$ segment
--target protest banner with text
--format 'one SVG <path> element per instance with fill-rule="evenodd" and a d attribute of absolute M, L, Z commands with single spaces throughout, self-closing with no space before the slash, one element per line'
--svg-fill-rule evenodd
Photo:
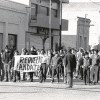
<path fill-rule="evenodd" d="M 43 58 L 43 56 L 35 55 L 19 55 L 15 56 L 14 70 L 18 71 L 27 72 L 35 72 L 39 70 L 40 68 L 41 63 Z"/>

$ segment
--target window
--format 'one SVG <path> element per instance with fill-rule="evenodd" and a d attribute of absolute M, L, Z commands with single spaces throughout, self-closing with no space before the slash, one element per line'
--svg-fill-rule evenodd
<path fill-rule="evenodd" d="M 87 37 L 84 37 L 84 47 L 86 50 L 87 46 Z"/>
<path fill-rule="evenodd" d="M 48 15 L 48 8 L 46 7 L 41 6 L 40 9 L 40 13 L 44 15 Z"/>
<path fill-rule="evenodd" d="M 82 36 L 80 36 L 80 47 L 82 47 Z"/>
<path fill-rule="evenodd" d="M 31 4 L 31 19 L 34 19 L 32 20 L 36 19 L 37 13 L 37 5 L 35 4 Z"/>
<path fill-rule="evenodd" d="M 57 10 L 56 9 L 52 9 L 51 11 L 51 15 L 54 17 L 57 17 Z"/>
<path fill-rule="evenodd" d="M 8 35 L 8 44 L 9 48 L 11 48 L 15 47 L 16 49 L 17 45 L 17 35 L 9 34 Z"/>

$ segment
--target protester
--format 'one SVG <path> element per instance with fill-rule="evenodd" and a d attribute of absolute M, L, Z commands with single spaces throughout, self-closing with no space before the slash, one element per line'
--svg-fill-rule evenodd
<path fill-rule="evenodd" d="M 32 46 L 30 50 L 30 53 L 28 54 L 33 55 L 37 55 L 37 52 L 34 46 Z M 33 75 L 34 73 L 33 72 L 29 72 L 30 76 L 30 81 L 33 82 Z"/>
<path fill-rule="evenodd" d="M 43 56 L 43 57 L 40 69 L 40 82 L 41 84 L 44 80 L 45 83 L 46 79 L 46 75 L 47 69 L 47 63 L 46 65 L 47 61 L 47 57 L 45 55 L 45 51 L 43 50 L 41 50 L 41 56 Z"/>
<path fill-rule="evenodd" d="M 90 85 L 90 67 L 91 63 L 90 60 L 91 62 L 89 55 L 89 53 L 87 52 L 85 52 L 85 57 L 83 59 L 83 77 L 85 85 L 87 84 L 87 81 Z"/>
<path fill-rule="evenodd" d="M 60 78 L 62 75 L 64 81 L 64 71 L 63 60 L 65 55 L 63 51 L 63 49 L 61 49 L 59 53 L 59 55 L 61 59 L 61 65 L 59 70 L 60 72 Z"/>
<path fill-rule="evenodd" d="M 73 74 L 74 70 L 76 67 L 76 60 L 75 55 L 71 53 L 72 51 L 73 50 L 69 47 L 67 51 L 68 51 L 66 55 L 65 56 L 64 60 L 64 64 L 66 72 L 67 76 L 66 74 L 67 78 L 67 82 L 69 86 L 68 87 L 68 88 L 72 88 L 73 86 Z"/>
<path fill-rule="evenodd" d="M 68 84 L 68 87 L 71 88 L 72 88 L 73 84 L 73 76 L 76 68 L 77 77 L 84 80 L 85 85 L 90 82 L 94 84 L 98 83 L 99 79 L 100 65 L 100 52 L 99 54 L 97 50 L 90 50 L 84 53 L 84 50 L 81 48 L 78 49 L 80 50 L 76 53 L 71 50 L 73 49 L 69 47 L 68 50 L 62 49 L 60 51 L 56 51 L 54 50 L 52 54 L 51 50 L 47 50 L 45 54 L 45 51 L 43 50 L 36 50 L 34 46 L 31 47 L 29 51 L 25 48 L 22 49 L 21 55 L 33 55 L 33 58 L 31 59 L 24 59 L 28 61 L 29 60 L 32 65 L 33 61 L 36 61 L 33 63 L 39 62 L 38 61 L 36 57 L 36 60 L 34 55 L 38 55 L 41 59 L 42 56 L 42 58 L 39 65 L 37 63 L 36 67 L 39 66 L 38 67 L 35 72 L 29 72 L 19 71 L 15 69 L 14 68 L 15 60 L 15 56 L 20 54 L 18 52 L 18 51 L 14 49 L 10 50 L 7 45 L 4 51 L 1 51 L 0 58 L 0 80 L 2 80 L 4 75 L 4 81 L 11 81 L 12 78 L 13 82 L 19 81 L 23 80 L 26 81 L 29 79 L 30 82 L 33 82 L 33 74 L 35 77 L 39 77 L 40 83 L 45 82 L 47 77 L 50 77 L 53 84 L 55 76 L 57 76 L 57 81 L 59 84 L 61 78 L 63 77 L 64 81 L 64 83 Z M 28 65 L 29 69 L 30 67 L 32 71 L 33 69 L 32 70 L 33 67 L 29 65 Z M 76 65 L 76 58 L 77 60 L 77 68 Z M 26 65 L 27 67 L 27 64 L 25 64 L 24 69 Z"/>
<path fill-rule="evenodd" d="M 51 76 L 49 77 L 53 76 L 50 74 L 52 73 L 51 66 L 51 61 L 52 57 L 50 49 L 49 51 L 48 49 L 46 54 L 47 58 L 47 64 L 46 62 L 47 66 L 47 76 Z"/>
<path fill-rule="evenodd" d="M 26 79 L 26 72 L 22 72 L 20 73 L 21 75 L 21 80 L 25 81 Z M 22 55 L 26 55 L 26 48 L 22 48 L 21 56 Z"/>
<path fill-rule="evenodd" d="M 98 75 L 99 67 L 97 63 L 97 59 L 99 55 L 98 56 L 98 51 L 96 50 L 94 50 L 94 53 L 91 57 L 92 61 L 92 65 L 90 71 L 90 75 L 91 83 L 93 83 L 95 85 L 97 83 L 98 79 Z"/>
<path fill-rule="evenodd" d="M 77 59 L 76 74 L 77 74 L 76 77 L 82 79 L 83 79 L 83 71 L 82 67 L 83 61 L 83 49 L 81 48 L 79 48 L 79 50 L 76 55 Z"/>
<path fill-rule="evenodd" d="M 3 59 L 4 69 L 4 81 L 6 82 L 10 81 L 10 64 L 11 62 L 10 53 L 7 45 L 6 47 L 3 55 Z"/>
<path fill-rule="evenodd" d="M 14 69 L 15 57 L 15 56 L 20 54 L 19 53 L 17 50 L 14 52 L 14 56 L 12 60 L 12 64 L 13 76 L 13 82 L 16 82 L 16 78 L 19 82 L 20 80 L 20 71 L 18 71 Z"/>
<path fill-rule="evenodd" d="M 53 56 L 51 60 L 52 72 L 52 81 L 51 81 L 53 84 L 54 80 L 54 76 L 57 75 L 57 81 L 59 84 L 59 78 L 60 74 L 59 70 L 60 72 L 59 68 L 60 69 L 62 61 L 61 63 L 61 59 L 57 52 L 55 52 L 54 58 Z"/>

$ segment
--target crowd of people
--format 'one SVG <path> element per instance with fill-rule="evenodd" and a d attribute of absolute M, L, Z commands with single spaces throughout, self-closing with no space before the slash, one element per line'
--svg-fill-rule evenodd
<path fill-rule="evenodd" d="M 75 50 L 70 47 L 67 49 L 61 49 L 58 51 L 54 51 L 48 50 L 44 51 L 43 49 L 41 50 L 36 50 L 36 49 L 33 45 L 30 49 L 30 51 L 26 50 L 28 49 L 23 48 L 21 53 L 19 53 L 16 49 L 12 49 L 12 50 L 7 47 L 9 46 L 6 46 L 4 50 L 1 51 L 0 58 L 0 80 L 5 82 L 14 81 L 12 82 L 20 81 L 24 81 L 29 80 L 30 82 L 34 82 L 34 77 L 32 76 L 38 77 L 40 83 L 45 82 L 48 77 L 50 77 L 52 83 L 56 81 L 53 79 L 57 78 L 57 82 L 59 83 L 60 82 L 60 78 L 62 79 L 64 83 L 69 85 L 69 88 L 72 88 L 73 84 L 73 78 L 77 78 L 83 80 L 83 81 L 86 86 L 87 82 L 89 84 L 94 84 L 94 85 L 98 83 L 99 79 L 100 61 L 100 53 L 99 51 L 94 49 L 92 50 L 86 51 L 82 48 L 78 48 L 80 49 L 77 51 L 73 51 Z M 45 57 L 42 60 L 42 62 L 40 68 L 38 72 L 22 72 L 15 70 L 14 71 L 15 56 L 18 55 L 41 55 Z"/>

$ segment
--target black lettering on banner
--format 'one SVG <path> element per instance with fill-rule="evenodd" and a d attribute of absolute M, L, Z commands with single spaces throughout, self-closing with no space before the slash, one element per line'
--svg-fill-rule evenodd
<path fill-rule="evenodd" d="M 37 65 L 38 61 L 38 57 L 35 57 L 35 62 Z"/>
<path fill-rule="evenodd" d="M 28 62 L 29 57 L 25 57 L 24 60 L 25 58 L 25 63 L 29 63 Z"/>
<path fill-rule="evenodd" d="M 35 57 L 31 58 L 33 59 L 32 62 L 33 63 L 35 63 Z"/>
<path fill-rule="evenodd" d="M 32 62 L 32 57 L 29 57 L 28 59 L 28 63 L 32 63 L 33 61 Z"/>
<path fill-rule="evenodd" d="M 24 63 L 24 57 L 20 57 L 20 63 Z"/>
<path fill-rule="evenodd" d="M 26 64 L 22 64 L 23 67 L 22 70 L 26 70 Z"/>
<path fill-rule="evenodd" d="M 43 57 L 38 57 L 38 63 L 42 63 L 42 61 Z"/>
<path fill-rule="evenodd" d="M 19 70 L 22 70 L 22 64 L 19 64 Z"/>
<path fill-rule="evenodd" d="M 19 65 L 18 63 L 15 69 L 16 70 L 21 70 L 19 69 Z"/>
<path fill-rule="evenodd" d="M 31 63 L 30 68 L 30 70 L 33 71 L 33 67 Z"/>
<path fill-rule="evenodd" d="M 29 65 L 27 63 L 27 72 L 29 69 Z"/>

